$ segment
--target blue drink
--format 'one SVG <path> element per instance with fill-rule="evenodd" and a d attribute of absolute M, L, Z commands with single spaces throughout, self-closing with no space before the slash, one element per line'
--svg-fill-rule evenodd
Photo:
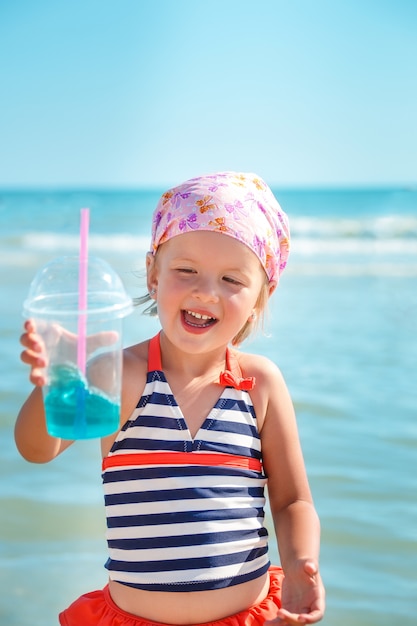
<path fill-rule="evenodd" d="M 47 362 L 44 372 L 48 382 L 43 388 L 43 398 L 45 409 L 47 430 L 53 436 L 70 440 L 105 437 L 119 429 L 122 380 L 123 349 L 122 344 L 122 319 L 133 310 L 132 300 L 127 294 L 119 277 L 103 259 L 91 255 L 88 259 L 86 293 L 86 301 L 80 304 L 80 256 L 63 256 L 52 260 L 39 270 L 33 280 L 23 307 L 25 318 L 33 320 L 44 345 Z"/>
<path fill-rule="evenodd" d="M 87 380 L 73 363 L 66 363 L 51 366 L 49 374 L 49 388 L 44 399 L 48 434 L 65 439 L 85 439 L 106 436 L 116 431 L 119 427 L 120 413 L 120 404 L 115 402 L 99 389 L 88 385 Z"/>

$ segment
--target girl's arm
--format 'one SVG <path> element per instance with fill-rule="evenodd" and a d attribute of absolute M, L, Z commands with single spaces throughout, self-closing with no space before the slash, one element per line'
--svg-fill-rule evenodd
<path fill-rule="evenodd" d="M 24 349 L 21 355 L 21 360 L 30 367 L 30 381 L 36 386 L 20 410 L 15 427 L 15 442 L 20 453 L 26 460 L 36 463 L 45 463 L 50 461 L 71 445 L 72 441 L 64 440 L 50 436 L 46 429 L 46 425 L 42 392 L 42 387 L 45 383 L 43 372 L 46 361 L 42 339 L 37 335 L 34 324 L 30 320 L 25 323 L 25 331 L 19 339 Z"/>
<path fill-rule="evenodd" d="M 19 412 L 15 427 L 15 440 L 17 448 L 22 456 L 28 461 L 35 463 L 46 463 L 52 460 L 71 445 L 73 441 L 65 440 L 53 437 L 47 433 L 46 426 L 42 393 L 41 388 L 37 387 L 31 393 Z"/>
<path fill-rule="evenodd" d="M 306 473 L 293 406 L 288 390 L 280 372 L 272 363 L 268 362 L 262 377 L 258 375 L 258 380 L 262 382 L 262 394 L 269 398 L 261 431 L 262 451 L 265 472 L 268 478 L 268 494 L 278 545 L 281 563 L 285 576 L 282 593 L 282 609 L 278 615 L 286 624 L 318 622 L 324 615 L 324 591 L 319 572 L 320 524 L 313 502 Z"/>
<path fill-rule="evenodd" d="M 318 561 L 320 545 L 320 530 L 318 517 L 314 507 L 304 463 L 292 401 L 284 381 L 278 369 L 271 364 L 271 370 L 267 379 L 271 386 L 268 391 L 269 399 L 264 422 L 261 432 L 263 462 L 268 481 L 268 494 L 275 527 L 279 538 L 285 539 L 279 546 L 282 566 L 285 570 L 301 559 L 309 558 Z"/>

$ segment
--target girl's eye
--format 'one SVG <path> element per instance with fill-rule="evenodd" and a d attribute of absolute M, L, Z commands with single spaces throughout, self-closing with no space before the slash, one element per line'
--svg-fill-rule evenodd
<path fill-rule="evenodd" d="M 234 285 L 241 285 L 242 283 L 238 280 L 232 277 L 228 276 L 224 276 L 223 279 L 224 281 Z"/>
<path fill-rule="evenodd" d="M 190 274 L 195 273 L 195 270 L 191 269 L 193 268 L 189 268 L 183 267 L 185 268 L 180 267 L 175 269 L 177 270 L 176 271 L 180 273 Z"/>

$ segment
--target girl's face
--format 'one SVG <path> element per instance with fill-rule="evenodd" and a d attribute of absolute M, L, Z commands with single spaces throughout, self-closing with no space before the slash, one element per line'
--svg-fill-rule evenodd
<path fill-rule="evenodd" d="M 254 313 L 258 296 L 267 279 L 264 271 L 256 255 L 245 245 L 229 236 L 209 231 L 188 232 L 175 237 L 160 246 L 156 257 L 148 256 L 148 289 L 155 289 L 158 308 L 158 315 L 164 332 L 172 342 L 190 347 L 197 352 L 227 345 Z M 275 288 L 271 282 L 270 292 Z"/>

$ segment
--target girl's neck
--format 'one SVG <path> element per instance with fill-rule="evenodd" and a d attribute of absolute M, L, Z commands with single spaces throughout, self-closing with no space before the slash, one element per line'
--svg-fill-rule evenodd
<path fill-rule="evenodd" d="M 175 372 L 176 377 L 180 377 L 184 379 L 193 379 L 204 378 L 212 374 L 214 379 L 218 378 L 220 372 L 224 370 L 226 357 L 227 346 L 220 346 L 209 352 L 197 353 L 185 352 L 172 343 L 162 331 L 160 337 L 162 367 L 165 372 Z"/>

